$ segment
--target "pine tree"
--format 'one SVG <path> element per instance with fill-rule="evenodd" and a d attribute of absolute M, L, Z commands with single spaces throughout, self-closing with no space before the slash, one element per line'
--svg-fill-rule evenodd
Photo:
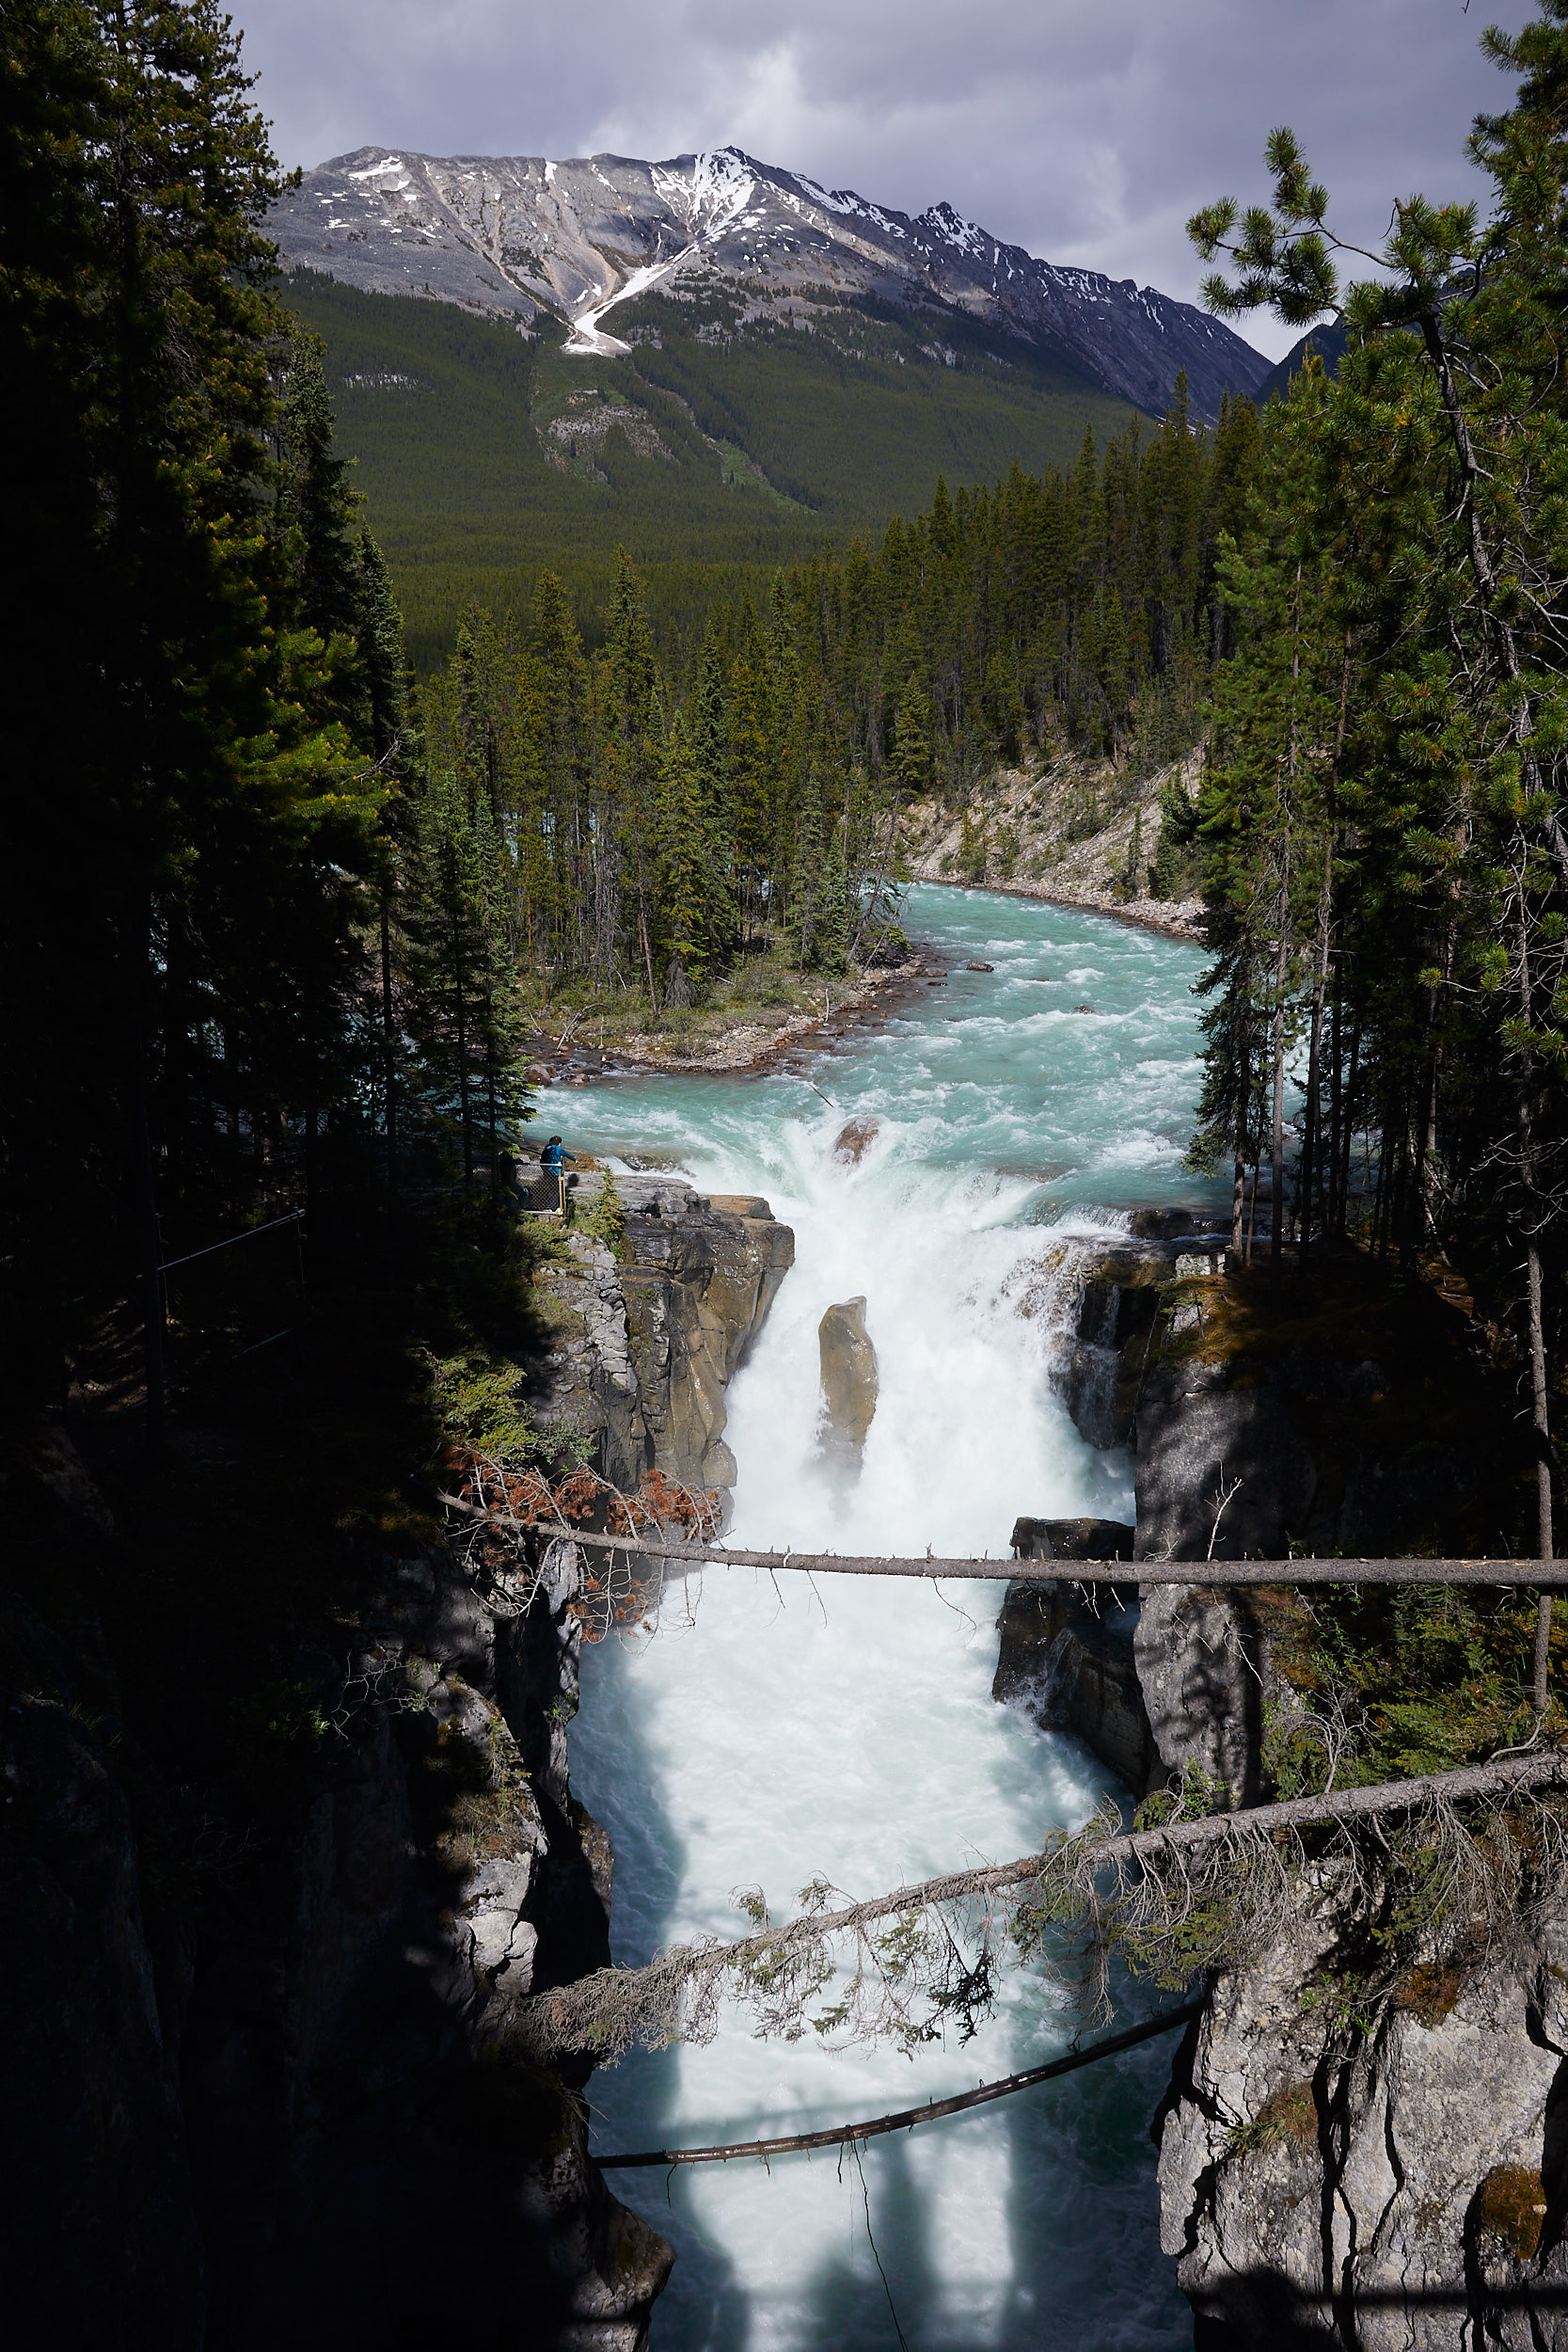
<path fill-rule="evenodd" d="M 792 852 L 787 882 L 786 909 L 799 965 L 803 970 L 815 969 L 821 958 L 821 908 L 825 886 L 822 809 L 819 780 L 815 766 L 808 773 L 804 789 L 796 800 L 793 819 Z"/>
<path fill-rule="evenodd" d="M 657 904 L 654 926 L 665 966 L 665 1001 L 678 1005 L 689 1004 L 707 964 L 709 847 L 704 818 L 701 784 L 693 759 L 684 715 L 676 712 L 663 746 L 659 781 Z"/>
<path fill-rule="evenodd" d="M 149 1354 L 150 1438 L 156 1444 L 161 1385 L 157 1213 L 208 1169 L 244 1112 L 253 1150 L 301 1114 L 312 1135 L 328 1101 L 345 1117 L 359 1078 L 357 875 L 371 863 L 376 797 L 348 725 L 355 698 L 311 621 L 277 536 L 258 528 L 280 487 L 271 455 L 280 419 L 268 360 L 285 332 L 263 220 L 280 184 L 227 20 L 209 1 L 20 3 L 6 15 L 4 391 L 14 447 L 28 446 L 38 488 L 20 484 L 7 513 L 12 565 L 29 587 L 11 639 L 17 791 L 8 835 L 14 886 L 6 975 L 13 1027 L 5 1089 L 10 1163 L 47 1170 L 38 1233 L 69 1231 L 59 1207 L 102 1173 L 116 1196 L 133 1191 Z M 73 850 L 70 952 L 49 937 L 62 837 Z M 79 1039 L 95 1037 L 91 1088 L 83 1082 Z"/>
<path fill-rule="evenodd" d="M 816 939 L 816 965 L 828 977 L 843 977 L 848 968 L 849 906 L 844 823 L 832 825 L 822 885 L 820 912 Z"/>
<path fill-rule="evenodd" d="M 617 813 L 636 898 L 638 946 L 652 1006 L 657 1009 L 659 1001 L 653 957 L 657 855 L 656 778 L 660 724 L 657 674 L 642 586 L 624 548 L 619 552 L 607 653 L 607 716 L 610 739 L 610 796 Z"/>
<path fill-rule="evenodd" d="M 297 327 L 289 339 L 282 366 L 277 437 L 278 477 L 275 516 L 303 620 L 329 647 L 333 640 L 357 638 L 361 628 L 364 594 L 360 572 L 362 549 L 356 526 L 358 500 L 348 485 L 349 464 L 336 454 L 334 416 L 324 372 L 325 346 L 319 337 Z"/>
<path fill-rule="evenodd" d="M 770 846 L 768 750 L 760 717 L 755 675 L 750 660 L 742 654 L 731 674 L 728 734 L 728 744 L 734 814 L 733 862 L 739 894 L 743 931 L 749 943 L 761 907 Z"/>
<path fill-rule="evenodd" d="M 424 1112 L 437 1133 L 456 1134 L 466 1186 L 471 1190 L 474 1177 L 475 1081 L 483 1073 L 488 1095 L 487 1037 L 493 971 L 481 846 L 461 784 L 450 769 L 432 771 L 414 804 L 406 888 L 410 1022 L 418 1049 Z"/>

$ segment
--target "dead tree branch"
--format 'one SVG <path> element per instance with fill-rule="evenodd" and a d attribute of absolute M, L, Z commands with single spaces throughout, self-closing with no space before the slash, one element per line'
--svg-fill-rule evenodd
<path fill-rule="evenodd" d="M 1343 1875 L 1365 1889 L 1368 1866 L 1343 1834 L 1355 1822 L 1377 1821 L 1382 1852 L 1392 1852 L 1384 1822 L 1401 1818 L 1418 1847 L 1419 1910 L 1426 1918 L 1463 1914 L 1468 1933 L 1510 1916 L 1518 1867 L 1506 1835 L 1493 1835 L 1496 1813 L 1506 1802 L 1568 1784 L 1568 1749 L 1128 1831 L 1109 1802 L 1083 1829 L 1054 1836 L 1038 1854 L 955 1872 L 828 1911 L 823 1883 L 805 1890 L 803 1915 L 775 1929 L 759 1894 L 742 1899 L 760 1932 L 732 1941 L 673 1947 L 640 1970 L 602 1970 L 538 1995 L 528 2005 L 531 2037 L 544 2051 L 577 2050 L 608 2061 L 637 2043 L 655 2048 L 711 2038 L 726 1993 L 750 2003 L 765 2033 L 845 2032 L 854 2040 L 891 2034 L 906 2045 L 938 2037 L 932 2016 L 973 2013 L 988 2005 L 1000 1929 L 1026 1959 L 1038 1953 L 1053 1931 L 1075 1935 L 1088 2006 L 1105 2015 L 1112 1949 L 1168 1985 L 1276 1935 L 1293 1899 L 1292 1872 L 1308 1859 L 1303 1833 L 1328 1832 Z M 827 2009 L 810 2011 L 839 1973 L 832 1947 L 848 1949 L 849 1976 Z M 1494 1812 L 1472 1836 L 1457 1808 L 1481 1804 Z M 980 1949 L 964 1964 L 947 1914 Z M 1565 1840 L 1553 1818 L 1544 1841 L 1560 1860 Z M 912 2004 L 924 1995 L 932 2013 L 921 2019 Z"/>

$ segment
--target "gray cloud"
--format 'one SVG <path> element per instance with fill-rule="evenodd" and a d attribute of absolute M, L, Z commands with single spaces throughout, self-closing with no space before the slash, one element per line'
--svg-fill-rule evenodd
<path fill-rule="evenodd" d="M 1528 0 L 1465 12 L 1460 0 L 996 0 L 983 14 L 923 0 L 673 0 L 660 7 L 603 0 L 591 9 L 478 0 L 235 0 L 248 60 L 284 162 L 310 166 L 363 143 L 404 145 L 429 152 L 666 155 L 734 141 L 756 155 L 914 213 L 943 198 L 995 233 L 1053 262 L 1080 263 L 1193 299 L 1199 276 L 1182 227 L 1195 205 L 1219 193 L 1261 193 L 1261 139 L 1275 122 L 1291 122 L 1332 192 L 1342 232 L 1376 244 L 1394 197 L 1419 186 L 1435 199 L 1482 194 L 1461 151 L 1474 112 L 1505 104 L 1511 87 L 1478 54 L 1481 24 L 1527 21 Z M 1294 338 L 1255 319 L 1250 339 L 1277 354 Z"/>

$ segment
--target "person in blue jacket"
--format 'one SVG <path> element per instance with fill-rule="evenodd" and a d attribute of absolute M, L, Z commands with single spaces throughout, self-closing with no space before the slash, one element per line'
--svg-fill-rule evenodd
<path fill-rule="evenodd" d="M 544 1177 L 556 1179 L 557 1195 L 556 1207 L 564 1212 L 565 1171 L 568 1164 L 575 1164 L 576 1156 L 563 1149 L 561 1136 L 557 1135 L 549 1137 L 541 1153 L 541 1169 Z"/>

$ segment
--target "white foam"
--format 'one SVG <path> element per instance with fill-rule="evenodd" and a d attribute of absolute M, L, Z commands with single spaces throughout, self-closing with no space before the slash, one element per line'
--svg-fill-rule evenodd
<path fill-rule="evenodd" d="M 930 892 L 916 901 L 924 930 L 942 926 L 958 953 L 1093 949 L 1112 1023 L 997 1013 L 997 981 L 961 973 L 885 1031 L 812 1067 L 832 1108 L 798 1081 L 650 1080 L 574 1099 L 580 1141 L 673 1148 L 704 1191 L 763 1192 L 797 1235 L 798 1261 L 729 1396 L 737 1536 L 822 1549 L 1005 1553 L 1016 1514 L 1131 1516 L 1130 1462 L 1082 1442 L 1050 1387 L 1049 1363 L 1072 1307 L 1072 1267 L 1031 1277 L 1053 1241 L 1126 1221 L 1085 1196 L 1040 1228 L 1041 1184 L 995 1167 L 1066 1151 L 1079 1168 L 1164 1168 L 1195 1088 L 1192 953 L 1157 943 L 1156 968 L 1090 918 Z M 737 1932 L 732 1890 L 759 1882 L 781 1915 L 816 1874 L 859 1896 L 974 1859 L 1032 1851 L 1052 1827 L 1085 1818 L 1107 1777 L 1086 1754 L 990 1701 L 1000 1588 L 712 1571 L 646 1648 L 590 1651 L 572 1743 L 574 1786 L 610 1832 L 616 1856 L 615 1955 L 630 1962 L 682 1935 Z M 865 2352 L 895 2338 L 866 2231 L 866 2206 L 910 2352 L 1173 2352 L 1191 2342 L 1191 2322 L 1159 2247 L 1148 2120 L 1169 2065 L 1158 2045 L 1041 2092 L 864 2150 L 863 2178 L 848 2156 L 711 2168 L 611 2176 L 614 2187 L 678 2245 L 677 2267 L 654 2319 L 654 2352 Z M 727 2015 L 712 2046 L 634 2056 L 590 2085 L 597 2148 L 686 2145 L 872 2116 L 1023 2067 L 1062 2044 L 1069 2031 L 1040 1984 L 1014 1974 L 975 2042 L 926 2045 L 914 2058 L 752 2040 L 745 2016 Z M 881 1384 L 859 1486 L 836 1498 L 819 1461 L 817 1323 L 827 1304 L 863 1294 Z M 881 1122 L 858 1166 L 832 1156 L 837 1130 L 848 1116 Z M 974 1066 L 944 1077 L 958 1044 Z"/>

